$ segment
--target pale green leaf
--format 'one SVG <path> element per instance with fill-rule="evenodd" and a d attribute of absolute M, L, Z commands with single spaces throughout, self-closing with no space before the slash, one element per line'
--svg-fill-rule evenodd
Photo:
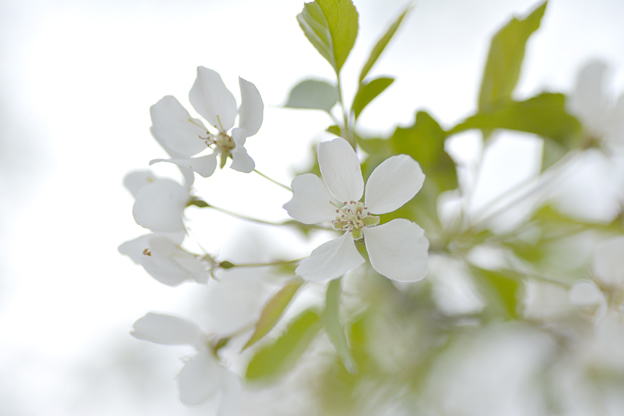
<path fill-rule="evenodd" d="M 291 91 L 287 103 L 283 106 L 288 108 L 311 109 L 317 109 L 329 112 L 337 102 L 338 94 L 335 86 L 324 81 L 308 79 L 301 82 L 294 87 Z"/>
<path fill-rule="evenodd" d="M 361 84 L 357 92 L 352 105 L 352 110 L 356 119 L 358 118 L 363 109 L 387 88 L 394 82 L 394 78 L 381 77 L 372 80 L 367 83 Z"/>
<path fill-rule="evenodd" d="M 302 355 L 318 333 L 321 327 L 318 314 L 312 310 L 307 310 L 292 320 L 287 328 L 273 344 L 267 345 L 258 350 L 249 363 L 246 372 L 245 377 L 249 380 L 264 380 L 276 377 L 290 369 Z"/>
<path fill-rule="evenodd" d="M 358 13 L 351 0 L 317 0 L 313 2 L 304 4 L 304 9 L 297 17 L 299 24 L 307 38 L 319 52 L 332 66 L 338 74 L 354 45 L 358 31 Z"/>
<path fill-rule="evenodd" d="M 349 373 L 354 374 L 357 372 L 357 367 L 352 355 L 342 326 L 340 322 L 340 312 L 339 312 L 341 296 L 341 279 L 335 279 L 328 284 L 325 307 L 321 315 L 323 326 L 330 340 L 334 346 L 342 362 Z"/>
<path fill-rule="evenodd" d="M 377 43 L 372 50 L 368 59 L 361 71 L 359 79 L 359 83 L 361 84 L 368 73 L 377 60 L 388 44 L 398 29 L 407 13 L 411 8 L 410 4 L 392 24 L 387 30 L 385 34 L 379 39 Z"/>
<path fill-rule="evenodd" d="M 499 105 L 511 100 L 512 93 L 518 81 L 528 39 L 539 27 L 541 19 L 544 14 L 547 2 L 545 2 L 524 19 L 514 18 L 492 38 L 481 86 L 479 100 L 479 111 L 489 111 Z"/>
<path fill-rule="evenodd" d="M 243 348 L 244 350 L 257 342 L 265 336 L 277 323 L 298 290 L 303 284 L 303 280 L 299 278 L 291 280 L 274 295 L 264 306 L 258 321 L 256 322 L 254 332 Z"/>

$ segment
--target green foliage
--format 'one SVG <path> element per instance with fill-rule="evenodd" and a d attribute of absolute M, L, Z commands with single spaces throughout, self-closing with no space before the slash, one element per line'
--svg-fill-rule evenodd
<path fill-rule="evenodd" d="M 288 108 L 309 109 L 317 109 L 329 112 L 334 107 L 338 99 L 338 93 L 335 86 L 329 83 L 324 81 L 308 79 L 301 82 L 291 89 L 287 103 L 283 106 Z"/>
<path fill-rule="evenodd" d="M 381 77 L 371 80 L 370 82 L 361 84 L 354 99 L 352 106 L 352 111 L 354 114 L 355 119 L 357 119 L 364 108 L 394 82 L 394 78 L 385 77 Z"/>
<path fill-rule="evenodd" d="M 449 131 L 449 135 L 470 129 L 485 129 L 489 130 L 500 129 L 506 129 L 527 132 L 550 138 L 555 142 L 567 149 L 571 149 L 581 130 L 581 126 L 577 119 L 566 112 L 564 95 L 555 93 L 543 93 L 524 101 L 511 101 L 491 111 L 482 111 L 478 114 L 470 117 Z"/>
<path fill-rule="evenodd" d="M 520 305 L 523 285 L 517 276 L 510 277 L 507 272 L 496 270 L 488 270 L 475 267 L 471 267 L 472 274 L 478 287 L 488 303 L 486 309 L 491 315 L 508 319 L 518 319 L 520 315 Z"/>
<path fill-rule="evenodd" d="M 317 335 L 321 327 L 319 316 L 314 310 L 307 310 L 292 320 L 285 331 L 273 344 L 267 345 L 258 350 L 249 363 L 246 372 L 245 376 L 248 380 L 257 381 L 264 381 L 272 379 L 287 371 L 294 365 Z"/>
<path fill-rule="evenodd" d="M 354 45 L 358 31 L 358 13 L 351 0 L 316 0 L 313 2 L 304 4 L 304 9 L 297 17 L 300 26 L 308 39 L 319 52 L 332 66 L 338 75 L 349 54 Z"/>
<path fill-rule="evenodd" d="M 357 367 L 350 351 L 344 331 L 340 321 L 341 283 L 342 279 L 335 279 L 328 284 L 325 301 L 325 307 L 321 315 L 323 326 L 330 340 L 336 349 L 338 355 L 349 373 L 355 374 L 357 371 Z"/>
<path fill-rule="evenodd" d="M 515 17 L 495 35 L 492 39 L 483 77 L 479 97 L 479 111 L 490 111 L 511 100 L 511 97 L 519 78 L 527 41 L 532 34 L 539 28 L 541 19 L 544 14 L 547 2 L 545 2 L 524 19 L 519 20 Z"/>
<path fill-rule="evenodd" d="M 256 323 L 254 332 L 243 348 L 243 351 L 257 342 L 261 339 L 277 324 L 283 313 L 288 306 L 299 289 L 303 284 L 303 280 L 299 278 L 295 278 L 290 281 L 271 298 L 264 306 L 259 319 Z"/>
<path fill-rule="evenodd" d="M 445 151 L 444 146 L 446 134 L 435 120 L 427 112 L 419 111 L 416 115 L 414 125 L 406 128 L 398 127 L 390 139 L 391 145 L 396 155 L 402 153 L 412 156 L 421 166 L 429 182 L 433 181 L 440 192 L 458 188 L 455 163 Z"/>
<path fill-rule="evenodd" d="M 383 36 L 379 39 L 377 43 L 372 50 L 370 54 L 368 59 L 362 69 L 359 78 L 359 83 L 362 84 L 364 79 L 392 38 L 398 29 L 409 10 L 410 10 L 411 6 L 408 6 L 400 15 L 391 25 Z"/>

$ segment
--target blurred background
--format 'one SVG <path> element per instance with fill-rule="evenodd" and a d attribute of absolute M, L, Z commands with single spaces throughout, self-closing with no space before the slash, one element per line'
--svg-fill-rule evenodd
<path fill-rule="evenodd" d="M 248 141 L 247 149 L 261 172 L 288 184 L 296 171 L 311 161 L 310 149 L 330 120 L 320 112 L 282 109 L 290 89 L 307 76 L 332 81 L 331 69 L 304 37 L 295 18 L 304 5 L 300 0 L 276 0 L 86 1 L 2 0 L 0 10 L 0 416 L 210 414 L 210 406 L 191 410 L 178 402 L 174 376 L 180 367 L 179 352 L 135 340 L 127 334 L 135 320 L 151 310 L 188 314 L 201 289 L 190 283 L 174 289 L 160 284 L 116 250 L 119 245 L 146 232 L 132 220 L 132 196 L 121 184 L 126 172 L 147 168 L 149 160 L 166 155 L 149 134 L 149 107 L 165 95 L 174 95 L 189 109 L 187 96 L 199 65 L 219 71 L 228 87 L 238 96 L 238 75 L 256 84 L 266 105 L 263 128 Z M 475 111 L 481 76 L 491 36 L 515 14 L 524 16 L 539 4 L 533 0 L 420 0 L 372 72 L 397 77 L 395 84 L 369 107 L 359 120 L 364 133 L 391 133 L 396 125 L 411 125 L 416 109 L 425 109 L 446 128 Z M 620 0 L 551 0 L 539 30 L 530 40 L 517 95 L 520 99 L 544 90 L 571 92 L 579 68 L 590 59 L 603 58 L 614 70 L 610 83 L 616 92 L 624 88 L 624 34 L 620 26 L 624 5 Z M 287 218 L 281 207 L 290 196 L 257 176 L 248 177 L 225 168 L 197 187 L 216 205 L 272 220 Z M 396 0 L 359 0 L 360 31 L 354 50 L 344 69 L 346 97 L 353 96 L 357 74 L 371 47 L 407 3 Z M 192 224 L 206 250 L 234 256 L 241 239 L 248 239 L 234 219 L 216 215 Z M 472 347 L 484 359 L 492 354 L 480 344 L 524 351 L 505 371 L 519 371 L 543 351 L 534 335 L 505 329 L 484 334 Z M 458 367 L 457 380 L 468 379 L 481 365 L 476 362 L 439 370 L 438 377 Z M 459 401 L 471 402 L 476 395 L 459 381 L 449 387 Z M 156 166 L 158 173 L 177 175 L 174 169 Z M 511 386 L 509 404 L 522 398 Z M 477 406 L 472 414 L 494 414 Z M 502 189 L 483 195 L 483 202 Z"/>

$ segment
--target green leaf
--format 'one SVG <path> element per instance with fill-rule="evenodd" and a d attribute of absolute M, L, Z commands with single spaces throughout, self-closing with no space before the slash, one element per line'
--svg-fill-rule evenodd
<path fill-rule="evenodd" d="M 246 349 L 260 340 L 276 325 L 285 310 L 299 289 L 303 284 L 303 280 L 299 278 L 295 278 L 290 281 L 275 294 L 264 306 L 259 319 L 256 323 L 254 332 L 242 350 Z"/>
<path fill-rule="evenodd" d="M 482 129 L 486 130 L 501 129 L 506 129 L 527 132 L 550 138 L 567 149 L 572 148 L 581 131 L 581 126 L 577 119 L 566 112 L 564 95 L 555 93 L 543 93 L 524 101 L 514 101 L 507 103 L 495 110 L 487 112 L 483 111 L 469 118 L 452 129 L 448 134 L 453 134 L 470 129 Z"/>
<path fill-rule="evenodd" d="M 341 283 L 342 279 L 335 279 L 330 282 L 327 289 L 325 303 L 325 307 L 321 315 L 323 326 L 330 340 L 334 346 L 340 358 L 348 372 L 352 374 L 357 373 L 357 367 L 348 345 L 344 330 L 340 322 L 340 312 L 339 312 L 341 296 Z"/>
<path fill-rule="evenodd" d="M 515 17 L 492 38 L 481 86 L 479 98 L 479 111 L 489 111 L 501 104 L 511 100 L 512 93 L 518 81 L 525 52 L 526 44 L 530 36 L 539 28 L 541 19 L 544 14 L 547 2 L 545 2 L 524 19 L 519 20 Z"/>
<path fill-rule="evenodd" d="M 519 316 L 519 309 L 521 302 L 521 289 L 523 286 L 521 281 L 509 277 L 504 271 L 488 270 L 475 267 L 471 267 L 476 282 L 485 298 L 488 303 L 487 308 L 498 315 L 502 315 L 506 319 L 517 319 Z"/>
<path fill-rule="evenodd" d="M 265 346 L 258 350 L 249 363 L 246 372 L 245 377 L 249 380 L 265 380 L 277 377 L 285 372 L 292 367 L 305 351 L 316 336 L 320 330 L 321 326 L 319 316 L 314 310 L 307 310 L 295 318 L 293 320 L 285 331 L 273 344 Z"/>
<path fill-rule="evenodd" d="M 358 13 L 351 0 L 317 0 L 313 2 L 304 4 L 304 10 L 296 17 L 306 37 L 321 54 L 332 66 L 337 74 L 339 73 L 349 54 L 354 45 L 358 31 Z"/>
<path fill-rule="evenodd" d="M 308 79 L 301 82 L 294 87 L 291 91 L 287 103 L 283 106 L 288 108 L 309 109 L 317 109 L 329 112 L 337 102 L 338 98 L 338 94 L 335 86 L 324 81 Z"/>
<path fill-rule="evenodd" d="M 381 77 L 372 80 L 367 83 L 361 84 L 357 92 L 352 105 L 352 110 L 356 120 L 364 108 L 394 82 L 394 78 Z"/>
<path fill-rule="evenodd" d="M 448 154 L 444 151 L 444 145 L 446 133 L 430 115 L 420 110 L 416 115 L 414 126 L 406 128 L 400 127 L 396 129 L 390 141 L 396 153 L 408 154 L 418 161 L 427 177 L 426 182 L 435 182 L 439 192 L 458 188 L 455 164 Z"/>
<path fill-rule="evenodd" d="M 361 71 L 359 79 L 359 83 L 361 84 L 368 73 L 377 60 L 388 44 L 398 29 L 407 13 L 411 8 L 410 4 L 401 14 L 391 25 L 383 36 L 379 39 L 377 43 L 372 50 L 368 59 Z"/>

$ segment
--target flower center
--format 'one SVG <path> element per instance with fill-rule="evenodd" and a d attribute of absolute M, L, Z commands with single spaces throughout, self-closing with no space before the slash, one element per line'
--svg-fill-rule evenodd
<path fill-rule="evenodd" d="M 353 233 L 353 238 L 357 240 L 362 238 L 362 234 L 361 229 L 363 228 L 377 225 L 380 221 L 380 217 L 371 215 L 367 207 L 361 202 L 349 201 L 351 202 L 344 202 L 343 206 L 337 209 L 336 210 L 336 219 L 332 221 L 332 229 L 339 231 L 347 231 Z"/>
<path fill-rule="evenodd" d="M 210 148 L 214 148 L 220 152 L 218 153 L 223 153 L 228 154 L 236 147 L 236 143 L 234 141 L 231 136 L 223 132 L 220 132 L 216 134 L 212 134 L 207 131 L 207 137 L 200 137 L 206 144 Z"/>

